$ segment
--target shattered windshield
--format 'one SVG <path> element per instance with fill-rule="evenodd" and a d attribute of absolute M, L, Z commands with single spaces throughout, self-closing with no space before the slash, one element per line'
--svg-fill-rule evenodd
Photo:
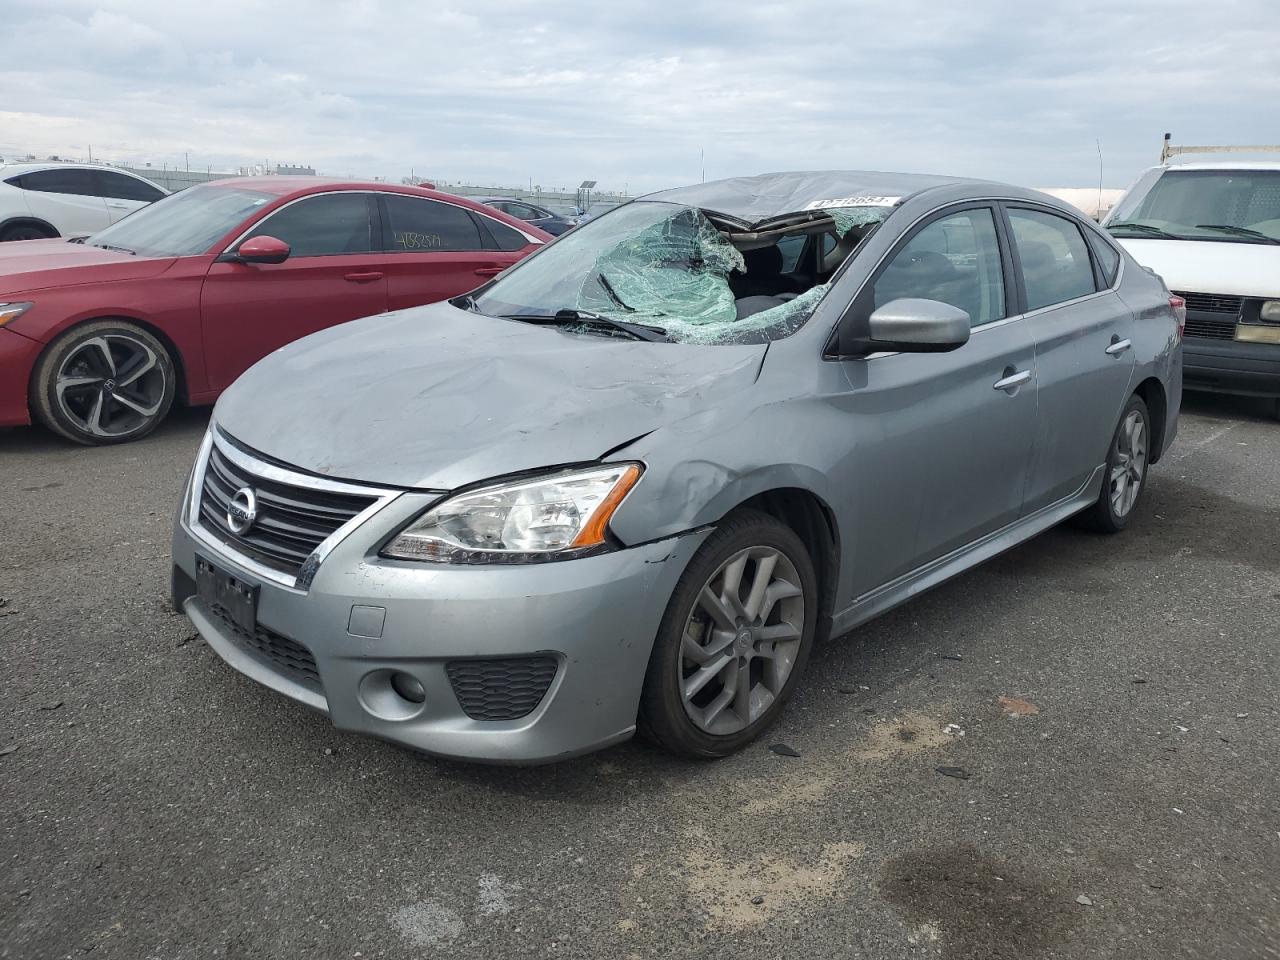
<path fill-rule="evenodd" d="M 484 314 L 521 319 L 549 318 L 560 314 L 574 320 L 596 318 L 659 329 L 669 341 L 710 344 L 778 339 L 799 330 L 828 289 L 830 277 L 860 239 L 853 231 L 878 222 L 889 212 L 887 207 L 838 209 L 815 212 L 792 232 L 773 230 L 767 235 L 747 233 L 736 236 L 720 231 L 700 209 L 658 201 L 639 201 L 622 206 L 564 236 L 537 255 L 506 274 L 475 299 L 475 308 Z M 597 326 L 580 332 L 602 332 Z"/>

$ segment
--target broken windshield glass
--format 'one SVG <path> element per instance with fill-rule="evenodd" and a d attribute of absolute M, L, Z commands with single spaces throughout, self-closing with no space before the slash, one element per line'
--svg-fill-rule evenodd
<path fill-rule="evenodd" d="M 490 315 L 515 317 L 551 316 L 561 311 L 578 311 L 628 323 L 661 327 L 669 340 L 707 344 L 734 342 L 750 334 L 759 339 L 776 339 L 791 334 L 802 326 L 829 288 L 830 276 L 839 265 L 825 263 L 830 256 L 819 242 L 823 233 L 841 238 L 857 228 L 880 222 L 890 207 L 858 207 L 823 209 L 828 218 L 801 226 L 801 235 L 814 238 L 810 267 L 783 273 L 775 256 L 771 273 L 749 268 L 741 250 L 698 209 L 660 202 L 633 202 L 566 235 L 536 257 L 502 277 L 474 300 L 478 309 Z M 753 234 L 752 251 L 761 249 L 760 239 Z M 847 256 L 847 248 L 835 256 L 837 261 Z M 763 279 L 768 289 L 757 289 Z"/>

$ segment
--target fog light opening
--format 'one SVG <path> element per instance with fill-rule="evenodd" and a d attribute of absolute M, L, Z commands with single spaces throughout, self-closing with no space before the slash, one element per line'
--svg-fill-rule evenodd
<path fill-rule="evenodd" d="M 413 704 L 421 704 L 425 702 L 426 692 L 422 683 L 416 678 L 406 673 L 397 671 L 393 673 L 390 678 L 391 687 L 397 695 Z"/>

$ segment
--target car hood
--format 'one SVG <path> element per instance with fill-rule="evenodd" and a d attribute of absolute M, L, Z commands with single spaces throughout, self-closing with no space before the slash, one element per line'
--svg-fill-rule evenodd
<path fill-rule="evenodd" d="M 159 274 L 174 262 L 174 257 L 149 258 L 58 239 L 21 241 L 0 244 L 0 293 L 31 291 L 57 286 L 147 278 Z"/>
<path fill-rule="evenodd" d="M 389 486 L 449 490 L 493 477 L 551 466 L 593 461 L 637 438 L 743 391 L 755 383 L 767 346 L 652 343 L 580 334 L 488 317 L 441 303 L 359 320 L 307 337 L 264 358 L 224 392 L 215 409 L 214 423 L 235 440 L 269 457 L 314 473 Z"/>
<path fill-rule="evenodd" d="M 1162 277 L 1171 291 L 1206 293 L 1250 297 L 1280 297 L 1280 245 L 1230 242 L 1152 239 L 1116 238 L 1141 265 L 1149 267 Z"/>

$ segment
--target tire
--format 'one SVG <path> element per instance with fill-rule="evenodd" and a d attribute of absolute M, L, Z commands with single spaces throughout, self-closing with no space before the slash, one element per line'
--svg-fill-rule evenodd
<path fill-rule="evenodd" d="M 175 397 L 176 377 L 173 359 L 163 344 L 149 332 L 127 321 L 101 320 L 78 325 L 60 336 L 45 350 L 35 368 L 30 389 L 31 406 L 39 422 L 66 438 L 85 445 L 117 444 L 140 439 L 154 430 L 167 414 Z"/>
<path fill-rule="evenodd" d="M 698 550 L 675 587 L 659 628 L 642 689 L 638 726 L 641 734 L 674 754 L 699 759 L 725 758 L 752 741 L 776 722 L 802 674 L 812 646 L 817 620 L 817 580 L 812 560 L 796 532 L 764 512 L 746 509 L 731 514 Z M 729 592 L 733 568 L 737 568 L 738 586 Z M 702 683 L 686 702 L 684 690 Z M 770 579 L 756 583 L 766 564 Z M 759 587 L 763 600 L 754 603 L 753 587 Z M 708 612 L 708 602 L 719 610 L 719 619 Z M 745 697 L 738 696 L 743 678 L 747 680 Z M 711 600 L 704 600 L 704 586 L 710 587 Z M 746 616 L 751 607 L 764 616 Z"/>
<path fill-rule="evenodd" d="M 1134 395 L 1129 400 L 1122 413 L 1108 450 L 1104 482 L 1097 501 L 1074 519 L 1078 526 L 1108 534 L 1118 533 L 1128 526 L 1146 488 L 1150 465 L 1150 446 L 1152 431 L 1148 408 L 1141 397 Z M 1135 422 L 1142 427 L 1137 437 L 1138 449 L 1137 455 L 1130 449 L 1134 443 L 1129 425 Z"/>
<path fill-rule="evenodd" d="M 0 242 L 55 238 L 60 235 L 55 231 L 37 224 L 27 223 L 18 223 L 6 227 L 0 231 Z"/>

